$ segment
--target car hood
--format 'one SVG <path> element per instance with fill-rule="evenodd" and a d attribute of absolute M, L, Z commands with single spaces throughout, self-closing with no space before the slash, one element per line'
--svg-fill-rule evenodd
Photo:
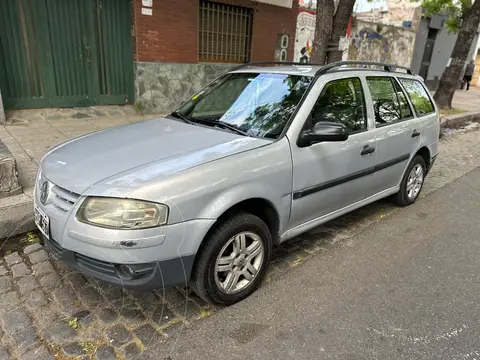
<path fill-rule="evenodd" d="M 157 180 L 210 161 L 265 145 L 272 141 L 249 137 L 202 126 L 193 125 L 166 118 L 158 118 L 107 129 L 70 140 L 54 148 L 42 159 L 41 168 L 45 177 L 55 184 L 75 193 L 82 194 L 94 185 L 106 179 L 120 178 L 113 182 L 103 182 L 103 194 L 96 195 L 125 196 L 143 184 L 153 179 Z"/>

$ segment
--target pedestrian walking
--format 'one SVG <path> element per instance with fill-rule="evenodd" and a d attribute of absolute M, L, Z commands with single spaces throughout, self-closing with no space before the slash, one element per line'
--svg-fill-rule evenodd
<path fill-rule="evenodd" d="M 466 90 L 468 91 L 470 87 L 470 83 L 472 79 L 474 73 L 475 67 L 474 60 L 470 60 L 472 61 L 468 64 L 467 64 L 465 72 L 463 79 L 462 85 L 462 89 L 463 91 L 464 87 L 466 83 Z"/>

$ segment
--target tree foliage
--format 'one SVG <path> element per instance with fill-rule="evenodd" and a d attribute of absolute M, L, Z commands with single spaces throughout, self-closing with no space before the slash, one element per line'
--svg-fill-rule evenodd
<path fill-rule="evenodd" d="M 423 0 L 422 5 L 425 10 L 427 16 L 432 16 L 436 14 L 442 13 L 449 17 L 445 24 L 451 32 L 456 33 L 459 31 L 464 16 L 468 11 L 472 7 L 473 3 L 471 0 Z"/>

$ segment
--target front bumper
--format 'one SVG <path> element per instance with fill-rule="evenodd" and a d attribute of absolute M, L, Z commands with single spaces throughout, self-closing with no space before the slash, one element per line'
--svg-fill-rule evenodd
<path fill-rule="evenodd" d="M 128 278 L 121 270 L 121 265 L 126 265 L 95 259 L 73 251 L 65 249 L 53 239 L 49 239 L 42 235 L 42 244 L 49 253 L 56 259 L 61 261 L 70 267 L 84 274 L 103 281 L 131 288 L 150 289 L 154 289 L 172 286 L 180 286 L 187 285 L 189 280 L 194 260 L 194 255 L 180 257 L 168 260 L 138 264 L 128 264 L 136 271 L 136 275 L 132 278 Z"/>

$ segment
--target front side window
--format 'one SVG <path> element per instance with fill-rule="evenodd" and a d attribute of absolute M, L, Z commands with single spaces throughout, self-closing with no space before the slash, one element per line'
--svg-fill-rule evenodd
<path fill-rule="evenodd" d="M 367 83 L 370 90 L 374 110 L 375 120 L 377 127 L 398 121 L 402 119 L 402 113 L 396 91 L 390 77 L 367 77 Z"/>
<path fill-rule="evenodd" d="M 197 94 L 180 108 L 177 112 L 191 121 L 208 124 L 227 125 L 232 126 L 248 135 L 275 139 L 280 136 L 292 115 L 299 104 L 311 81 L 311 77 L 281 74 L 259 73 L 232 73 L 221 77 Z"/>
<path fill-rule="evenodd" d="M 346 126 L 350 133 L 361 131 L 367 129 L 367 124 L 366 120 L 364 98 L 361 83 L 358 78 L 349 78 L 345 79 L 334 80 L 326 84 L 313 109 L 311 114 L 313 123 L 312 125 L 320 121 L 341 123 Z"/>
<path fill-rule="evenodd" d="M 404 87 L 409 97 L 418 116 L 421 116 L 432 113 L 435 111 L 433 104 L 426 90 L 422 84 L 418 80 L 408 79 L 400 79 L 400 81 Z"/>

